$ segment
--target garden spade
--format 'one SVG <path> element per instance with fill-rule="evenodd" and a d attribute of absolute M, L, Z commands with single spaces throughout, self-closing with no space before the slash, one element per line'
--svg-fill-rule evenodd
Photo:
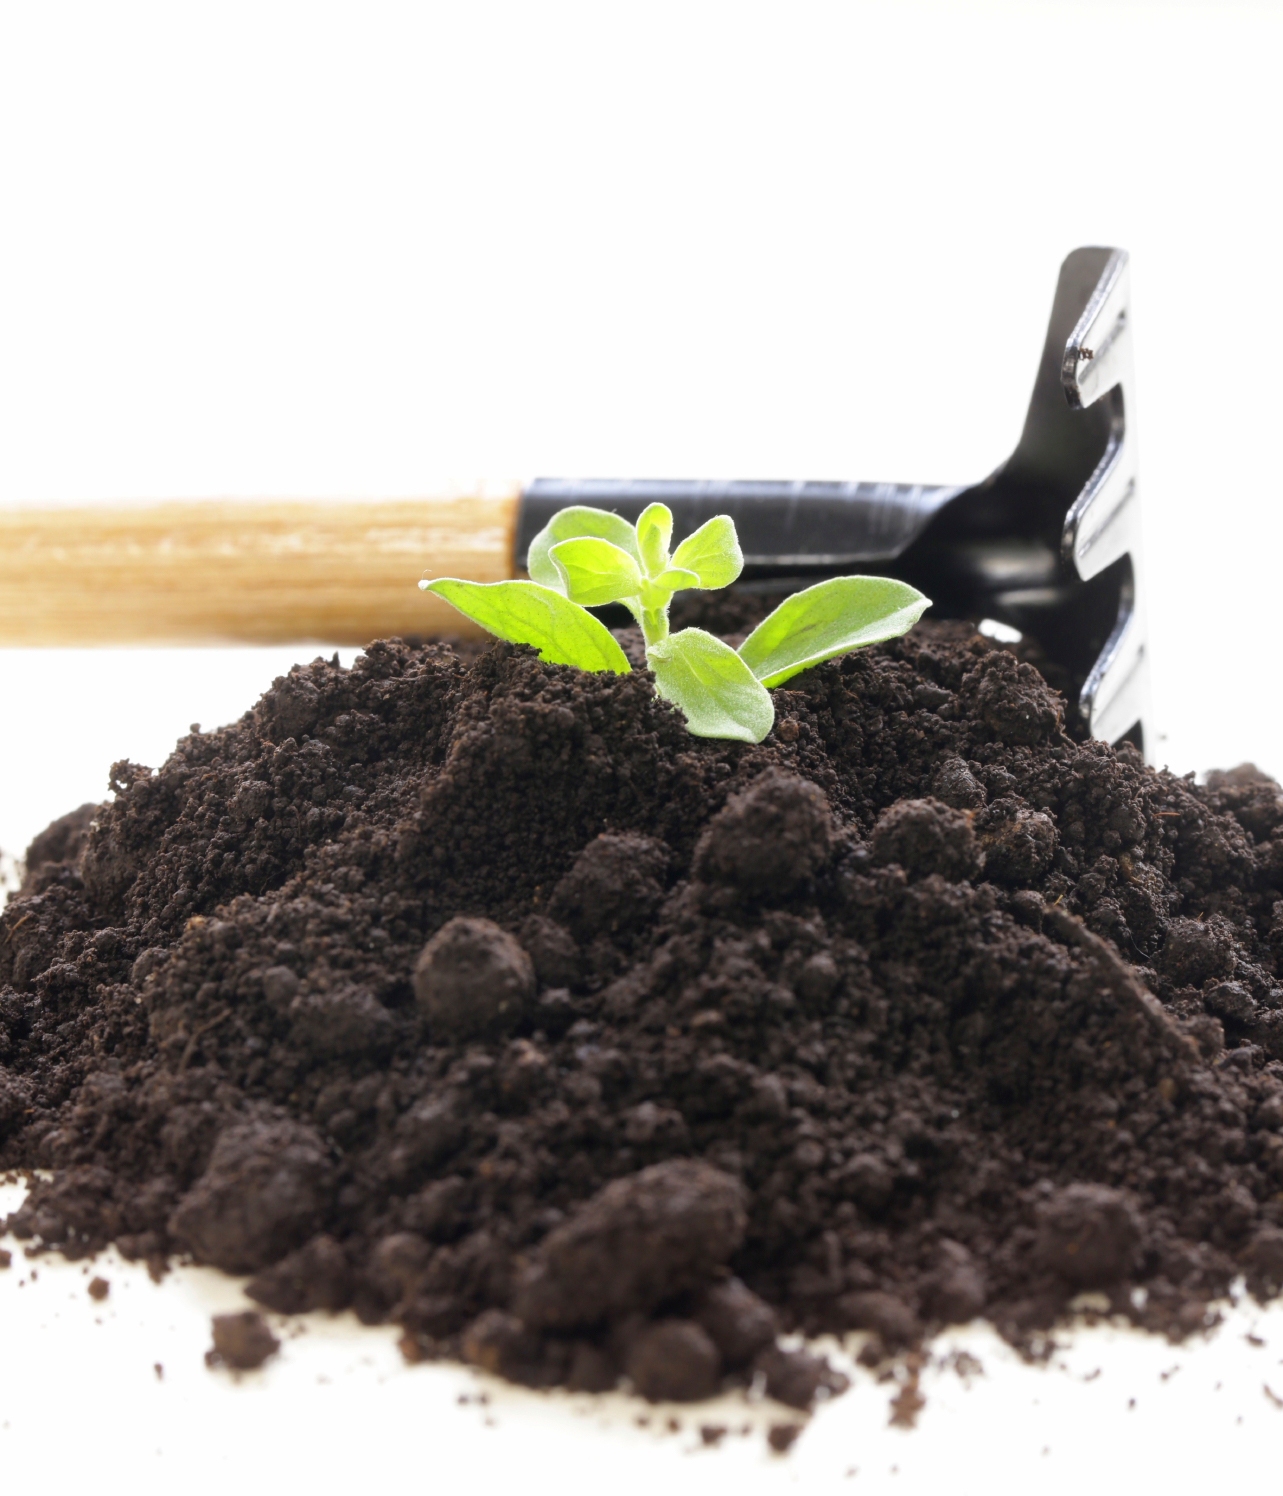
<path fill-rule="evenodd" d="M 1013 454 L 983 481 L 970 486 L 838 482 L 539 479 L 523 487 L 437 499 L 374 502 L 218 501 L 0 511 L 0 645 L 181 644 L 318 641 L 359 644 L 383 635 L 457 634 L 467 626 L 446 604 L 416 591 L 422 572 L 493 582 L 521 574 L 530 542 L 556 511 L 572 504 L 607 508 L 632 521 L 653 501 L 668 505 L 680 537 L 718 513 L 733 517 L 746 563 L 740 586 L 780 593 L 835 574 L 867 573 L 900 578 L 933 598 L 933 616 L 993 620 L 1030 636 L 1070 683 L 1083 724 L 1094 737 L 1144 746 L 1149 705 L 1134 424 L 1128 420 L 1128 394 L 1133 388 L 1127 253 L 1090 246 L 1072 251 L 1061 267 L 1047 336 L 1022 435 Z"/>

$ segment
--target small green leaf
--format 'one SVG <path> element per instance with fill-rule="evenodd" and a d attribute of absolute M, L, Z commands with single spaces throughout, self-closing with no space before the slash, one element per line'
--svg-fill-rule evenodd
<path fill-rule="evenodd" d="M 699 579 L 695 573 L 677 568 L 669 567 L 654 579 L 643 579 L 640 594 L 642 605 L 647 608 L 666 607 L 673 594 L 676 590 L 699 587 Z"/>
<path fill-rule="evenodd" d="M 667 563 L 673 525 L 672 512 L 663 503 L 652 503 L 643 511 L 636 524 L 637 541 L 643 563 L 648 575 L 654 577 L 663 570 Z"/>
<path fill-rule="evenodd" d="M 681 543 L 672 557 L 671 566 L 695 572 L 699 579 L 698 586 L 704 590 L 726 587 L 738 577 L 743 567 L 743 556 L 738 541 L 733 520 L 729 516 L 721 515 L 708 520 Z"/>
<path fill-rule="evenodd" d="M 654 581 L 655 585 L 667 589 L 670 593 L 678 590 L 701 587 L 699 575 L 693 571 L 669 565 Z"/>
<path fill-rule="evenodd" d="M 517 580 L 483 584 L 451 578 L 420 581 L 419 589 L 439 595 L 476 624 L 508 642 L 533 645 L 542 659 L 550 663 L 571 665 L 588 672 L 628 673 L 631 668 L 619 645 L 602 623 L 560 593 L 532 581 Z"/>
<path fill-rule="evenodd" d="M 812 666 L 842 653 L 905 634 L 918 620 L 931 601 L 908 584 L 888 578 L 853 576 L 826 580 L 789 597 L 754 629 L 740 646 L 739 654 L 763 685 L 774 687 Z"/>
<path fill-rule="evenodd" d="M 543 529 L 532 540 L 528 549 L 527 570 L 531 580 L 560 592 L 564 592 L 564 581 L 549 553 L 558 542 L 589 536 L 605 539 L 629 554 L 640 567 L 641 558 L 634 526 L 617 514 L 588 506 L 571 506 L 557 512 Z"/>
<path fill-rule="evenodd" d="M 635 558 L 609 541 L 593 537 L 581 537 L 556 544 L 549 553 L 560 574 L 563 592 L 572 601 L 586 607 L 593 607 L 638 596 L 644 580 Z"/>
<path fill-rule="evenodd" d="M 772 728 L 775 710 L 769 694 L 731 647 L 701 629 L 685 629 L 647 648 L 647 662 L 655 676 L 657 693 L 683 710 L 690 733 L 697 736 L 760 742 Z"/>

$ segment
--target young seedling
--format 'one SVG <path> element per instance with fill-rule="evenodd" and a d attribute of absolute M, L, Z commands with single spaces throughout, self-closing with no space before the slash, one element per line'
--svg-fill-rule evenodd
<path fill-rule="evenodd" d="M 774 709 L 768 689 L 827 659 L 908 632 L 931 601 L 906 583 L 884 578 L 855 576 L 828 579 L 791 596 L 758 625 L 737 650 L 697 627 L 670 633 L 668 616 L 673 593 L 686 588 L 717 589 L 737 579 L 744 564 L 733 521 L 726 515 L 708 520 L 670 552 L 674 517 L 664 504 L 648 505 L 634 526 L 615 513 L 578 505 L 559 511 L 529 545 L 528 580 L 480 584 L 452 578 L 419 581 L 420 589 L 436 593 L 484 629 L 510 642 L 533 645 L 542 659 L 591 671 L 629 672 L 630 665 L 612 634 L 586 609 L 612 603 L 623 603 L 639 625 L 658 694 L 682 709 L 692 735 L 760 742 L 773 725 Z"/>

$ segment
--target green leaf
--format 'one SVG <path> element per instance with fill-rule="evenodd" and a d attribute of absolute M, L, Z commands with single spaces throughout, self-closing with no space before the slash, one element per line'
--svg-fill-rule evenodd
<path fill-rule="evenodd" d="M 671 560 L 672 567 L 693 571 L 699 578 L 698 586 L 704 590 L 726 587 L 738 577 L 743 567 L 743 556 L 738 541 L 733 520 L 729 516 L 719 515 L 703 524 L 679 545 Z"/>
<path fill-rule="evenodd" d="M 931 601 L 909 585 L 893 579 L 858 576 L 829 579 L 793 595 L 766 617 L 741 644 L 738 654 L 767 687 L 777 686 L 807 668 L 840 654 L 905 634 L 918 620 Z"/>
<path fill-rule="evenodd" d="M 643 579 L 640 594 L 642 604 L 645 608 L 667 607 L 673 593 L 677 590 L 699 587 L 699 579 L 695 573 L 677 568 L 669 567 L 654 579 Z"/>
<path fill-rule="evenodd" d="M 652 503 L 643 511 L 636 524 L 637 539 L 641 557 L 648 575 L 653 577 L 662 571 L 667 563 L 673 525 L 672 512 L 663 503 Z"/>
<path fill-rule="evenodd" d="M 701 629 L 685 629 L 647 648 L 647 662 L 655 676 L 657 693 L 683 710 L 691 735 L 760 742 L 772 728 L 775 710 L 769 694 L 731 647 Z"/>
<path fill-rule="evenodd" d="M 517 580 L 483 584 L 451 578 L 420 581 L 419 588 L 442 597 L 460 612 L 491 633 L 509 642 L 533 645 L 542 659 L 550 663 L 571 665 L 588 672 L 629 673 L 630 666 L 618 644 L 602 623 L 560 593 L 531 581 Z"/>
<path fill-rule="evenodd" d="M 634 557 L 609 541 L 593 537 L 581 537 L 556 544 L 549 553 L 561 577 L 563 593 L 572 601 L 586 607 L 593 607 L 637 596 L 643 584 L 642 574 Z"/>
<path fill-rule="evenodd" d="M 570 506 L 557 512 L 530 543 L 527 560 L 527 570 L 531 580 L 560 592 L 564 592 L 564 582 L 549 553 L 558 542 L 589 536 L 605 539 L 629 554 L 640 567 L 641 558 L 634 526 L 617 514 L 588 506 Z"/>
<path fill-rule="evenodd" d="M 654 581 L 654 585 L 665 589 L 671 593 L 677 590 L 700 587 L 700 577 L 693 571 L 669 565 Z"/>

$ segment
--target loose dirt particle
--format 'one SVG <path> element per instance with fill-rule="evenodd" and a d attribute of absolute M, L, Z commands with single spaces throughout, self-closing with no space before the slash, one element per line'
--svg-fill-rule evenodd
<path fill-rule="evenodd" d="M 87 1291 L 90 1297 L 96 1301 L 102 1301 L 107 1298 L 110 1291 L 110 1285 L 109 1281 L 99 1276 L 95 1276 L 88 1284 Z"/>
<path fill-rule="evenodd" d="M 430 1359 L 430 1351 L 422 1338 L 407 1331 L 400 1336 L 397 1342 L 397 1346 L 405 1362 L 410 1365 L 416 1365 Z"/>
<path fill-rule="evenodd" d="M 272 1333 L 260 1315 L 253 1311 L 212 1316 L 213 1347 L 206 1353 L 206 1364 L 212 1367 L 222 1365 L 239 1370 L 256 1369 L 279 1349 L 280 1342 Z"/>
<path fill-rule="evenodd" d="M 972 1378 L 985 1375 L 982 1361 L 971 1353 L 963 1349 L 948 1353 L 942 1364 L 953 1370 L 964 1383 L 968 1383 Z M 1089 1382 L 1101 1375 L 1099 1368 L 1083 1377 L 1084 1382 Z"/>
<path fill-rule="evenodd" d="M 917 1417 L 926 1404 L 926 1400 L 920 1390 L 918 1372 L 912 1372 L 891 1401 L 889 1423 L 892 1427 L 909 1428 L 916 1426 Z"/>
<path fill-rule="evenodd" d="M 778 1423 L 770 1426 L 767 1433 L 767 1442 L 772 1451 L 779 1454 L 787 1452 L 792 1446 L 802 1431 L 803 1425 L 796 1423 Z"/>

